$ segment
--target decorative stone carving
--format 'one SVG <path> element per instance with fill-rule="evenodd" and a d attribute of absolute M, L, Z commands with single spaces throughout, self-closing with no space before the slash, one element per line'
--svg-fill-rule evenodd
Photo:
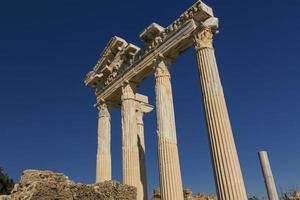
<path fill-rule="evenodd" d="M 97 104 L 98 111 L 99 109 L 99 118 L 102 117 L 110 117 L 110 114 L 109 109 L 110 109 L 108 104 L 104 102 L 103 102 L 99 104 Z"/>
<path fill-rule="evenodd" d="M 149 27 L 144 30 L 140 35 L 140 39 L 147 45 L 151 44 L 155 39 L 159 37 L 164 30 L 164 28 L 156 23 L 152 23 Z"/>
<path fill-rule="evenodd" d="M 201 30 L 196 30 L 194 36 L 194 41 L 196 50 L 198 50 L 202 48 L 213 48 L 213 35 L 218 32 L 218 18 L 212 17 L 203 22 L 201 27 L 199 29 Z"/>
<path fill-rule="evenodd" d="M 101 56 L 93 70 L 89 72 L 86 76 L 85 80 L 85 84 L 93 88 L 95 88 L 97 93 L 99 93 L 117 77 L 124 73 L 128 68 L 133 63 L 135 55 L 139 52 L 140 48 L 132 44 L 128 44 L 124 39 L 114 36 L 109 43 L 102 53 Z"/>
<path fill-rule="evenodd" d="M 180 16 L 180 18 L 176 20 L 170 25 L 166 28 L 164 28 L 159 25 L 155 23 L 151 24 L 140 36 L 141 39 L 146 45 L 142 52 L 146 55 L 147 54 L 152 50 L 153 50 L 168 39 L 168 38 L 172 37 L 175 32 L 184 27 L 185 23 L 186 23 L 190 20 L 200 21 L 204 19 L 209 16 L 213 16 L 213 13 L 211 8 L 210 8 L 202 2 L 201 1 L 197 1 L 197 3 L 196 3 L 184 13 Z"/>
<path fill-rule="evenodd" d="M 202 48 L 213 48 L 212 43 L 213 34 L 211 30 L 212 29 L 206 29 L 204 30 L 196 33 L 194 39 L 195 40 L 195 44 L 196 50 L 198 50 Z"/>
<path fill-rule="evenodd" d="M 110 66 L 116 55 L 118 55 L 120 51 L 122 51 L 127 44 L 127 42 L 121 38 L 115 36 L 115 37 L 111 38 L 111 39 L 106 47 L 101 54 L 99 59 L 92 71 L 89 72 L 86 76 L 85 80 L 85 84 L 93 88 L 99 87 L 103 85 L 103 81 L 104 77 L 107 77 L 112 71 L 114 66 Z"/>
<path fill-rule="evenodd" d="M 170 58 L 168 58 L 164 56 L 161 54 L 159 54 L 153 61 L 154 74 L 155 78 L 164 77 L 168 77 L 169 79 L 171 78 L 169 70 L 170 70 L 169 67 L 170 69 L 171 63 L 174 61 Z"/>
<path fill-rule="evenodd" d="M 182 15 L 166 28 L 164 28 L 155 23 L 151 24 L 140 36 L 141 40 L 145 43 L 145 47 L 140 50 L 138 47 L 129 44 L 124 40 L 118 37 L 113 37 L 105 49 L 95 67 L 94 70 L 88 73 L 85 79 L 85 84 L 96 89 L 96 93 L 99 98 L 108 99 L 119 99 L 118 95 L 123 81 L 128 80 L 138 82 L 142 80 L 150 74 L 153 73 L 152 69 L 152 60 L 159 54 L 172 58 L 174 58 L 193 45 L 192 41 L 192 37 L 194 30 L 207 19 L 213 16 L 213 12 L 212 9 L 200 1 L 198 1 L 186 11 Z M 130 48 L 130 53 L 126 50 Z"/>

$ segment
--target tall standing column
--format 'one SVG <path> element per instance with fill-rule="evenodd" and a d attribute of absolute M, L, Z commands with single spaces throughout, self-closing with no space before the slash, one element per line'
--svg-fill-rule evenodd
<path fill-rule="evenodd" d="M 137 122 L 137 134 L 138 144 L 139 156 L 140 170 L 141 180 L 140 180 L 143 187 L 142 195 L 144 196 L 143 200 L 147 200 L 148 199 L 147 196 L 148 195 L 147 188 L 147 181 L 146 168 L 145 149 L 144 129 L 144 124 L 143 119 L 144 113 L 151 112 L 153 109 L 153 107 L 148 104 L 148 98 L 145 96 L 139 94 L 138 96 L 140 97 L 142 96 L 145 100 L 146 98 L 146 102 L 140 102 L 138 98 L 136 98 L 137 102 L 137 108 L 136 112 Z"/>
<path fill-rule="evenodd" d="M 171 86 L 169 68 L 170 62 L 163 59 L 157 63 L 155 74 L 155 83 L 156 100 L 157 118 L 158 150 L 159 167 L 160 183 L 161 195 L 163 200 L 183 200 L 183 192 L 181 176 L 179 159 L 177 143 L 175 123 L 175 119 L 173 101 L 172 90 Z"/>
<path fill-rule="evenodd" d="M 122 145 L 123 175 L 123 183 L 133 186 L 137 187 L 137 200 L 143 200 L 143 187 L 141 183 L 140 167 L 139 158 L 138 142 L 137 137 L 137 125 L 136 112 L 135 89 L 135 85 L 131 83 L 126 83 L 122 88 L 122 104 L 121 108 L 122 116 Z"/>
<path fill-rule="evenodd" d="M 266 151 L 260 151 L 259 153 L 259 157 L 263 174 L 265 182 L 265 184 L 267 191 L 269 199 L 270 200 L 279 200 L 279 199 L 275 183 L 272 172 L 268 157 L 268 155 Z"/>
<path fill-rule="evenodd" d="M 204 22 L 202 29 L 196 32 L 194 36 L 194 39 L 196 47 L 196 53 L 199 69 L 200 78 L 205 112 L 210 146 L 212 157 L 216 186 L 219 200 L 246 200 L 247 196 L 241 170 L 230 122 L 227 109 L 222 87 L 217 66 L 212 41 L 213 34 L 217 25 L 217 21 L 215 17 Z"/>
<path fill-rule="evenodd" d="M 111 136 L 111 126 L 110 121 L 111 119 L 109 109 L 105 103 L 101 103 L 98 107 L 99 111 L 98 128 L 98 148 L 97 152 L 96 171 L 96 182 L 102 182 L 107 180 L 111 180 L 111 154 L 110 150 Z"/>

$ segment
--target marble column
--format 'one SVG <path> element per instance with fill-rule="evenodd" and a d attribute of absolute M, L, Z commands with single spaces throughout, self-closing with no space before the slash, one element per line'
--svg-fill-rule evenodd
<path fill-rule="evenodd" d="M 137 187 L 137 200 L 143 200 L 144 198 L 143 190 L 143 186 L 141 182 L 141 177 L 139 157 L 138 141 L 137 132 L 138 134 L 137 125 L 136 110 L 135 89 L 136 85 L 132 83 L 125 83 L 122 89 L 122 98 L 121 96 L 122 102 L 121 110 L 122 116 L 122 149 L 123 171 L 122 169 L 123 177 L 123 183 L 133 186 Z"/>
<path fill-rule="evenodd" d="M 247 196 L 245 188 L 237 152 L 232 131 L 225 100 L 220 78 L 215 57 L 214 49 L 212 43 L 212 39 L 217 27 L 215 18 L 207 22 L 213 22 L 211 27 L 205 22 L 203 27 L 195 33 L 194 38 L 196 49 L 196 54 L 198 63 L 200 79 L 207 125 L 210 147 L 213 164 L 216 186 L 219 200 L 247 200 Z"/>
<path fill-rule="evenodd" d="M 108 104 L 102 103 L 98 106 L 99 111 L 98 128 L 98 147 L 97 151 L 96 172 L 96 182 L 102 182 L 107 180 L 111 180 L 111 154 L 110 150 L 111 136 L 111 125 L 110 123 L 111 119 L 109 109 L 107 105 Z"/>
<path fill-rule="evenodd" d="M 259 157 L 263 174 L 265 182 L 265 184 L 267 191 L 269 199 L 270 200 L 279 200 L 279 199 L 275 183 L 272 172 L 268 157 L 268 155 L 266 151 L 260 151 L 259 153 Z"/>
<path fill-rule="evenodd" d="M 153 107 L 148 104 L 148 99 L 146 96 L 140 95 L 136 95 L 137 105 L 136 115 L 137 119 L 137 138 L 138 142 L 139 158 L 141 183 L 143 188 L 142 194 L 143 198 L 143 200 L 147 200 L 147 194 L 148 196 L 147 188 L 147 184 L 146 165 L 145 153 L 146 151 L 145 147 L 144 130 L 144 125 L 143 118 L 144 114 L 152 111 Z M 144 100 L 146 98 L 146 102 L 141 102 L 138 97 L 142 96 Z"/>
<path fill-rule="evenodd" d="M 163 200 L 183 200 L 183 190 L 181 177 L 179 157 L 177 143 L 175 123 L 175 119 L 173 101 L 172 90 L 171 86 L 169 68 L 170 64 L 169 60 L 163 58 L 161 59 L 157 60 L 155 71 L 155 88 L 156 98 L 157 120 L 158 149 L 159 169 L 160 181 L 160 185 L 161 195 Z"/>

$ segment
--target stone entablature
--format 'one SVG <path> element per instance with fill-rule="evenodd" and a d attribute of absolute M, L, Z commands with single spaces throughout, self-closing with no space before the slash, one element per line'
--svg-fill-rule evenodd
<path fill-rule="evenodd" d="M 176 58 L 181 53 L 193 45 L 193 32 L 206 20 L 214 16 L 212 9 L 201 1 L 198 1 L 186 11 L 176 20 L 172 24 L 165 28 L 155 23 L 152 24 L 139 36 L 146 46 L 140 50 L 136 45 L 128 44 L 125 40 L 115 36 L 111 40 L 101 55 L 94 69 L 87 74 L 85 80 L 86 85 L 96 89 L 96 93 L 98 102 L 102 99 L 108 99 L 112 101 L 119 101 L 121 87 L 124 81 L 130 81 L 139 82 L 149 75 L 153 73 L 152 61 L 160 54 L 170 58 Z"/>
<path fill-rule="evenodd" d="M 128 44 L 124 39 L 114 36 L 110 41 L 107 46 L 101 54 L 101 56 L 93 70 L 88 73 L 85 80 L 85 84 L 91 87 L 97 89 L 95 90 L 100 91 L 108 85 L 118 76 L 126 71 L 129 66 L 133 63 L 134 57 L 140 50 L 140 48 L 132 44 Z"/>

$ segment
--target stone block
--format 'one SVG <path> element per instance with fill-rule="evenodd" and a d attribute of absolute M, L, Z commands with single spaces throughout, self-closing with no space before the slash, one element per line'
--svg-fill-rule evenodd
<path fill-rule="evenodd" d="M 101 183 L 93 184 L 86 184 L 76 183 L 72 181 L 66 176 L 60 173 L 56 173 L 49 171 L 25 170 L 22 175 L 19 183 L 15 185 L 11 195 L 5 196 L 0 197 L 0 200 L 68 200 L 136 200 L 136 188 L 131 186 L 124 185 L 114 181 L 106 181 Z"/>

